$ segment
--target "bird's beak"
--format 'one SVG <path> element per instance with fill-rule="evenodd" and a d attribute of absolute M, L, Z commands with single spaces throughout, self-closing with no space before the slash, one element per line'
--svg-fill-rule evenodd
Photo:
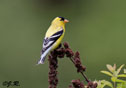
<path fill-rule="evenodd" d="M 64 23 L 68 23 L 70 21 L 66 19 L 65 18 Z"/>

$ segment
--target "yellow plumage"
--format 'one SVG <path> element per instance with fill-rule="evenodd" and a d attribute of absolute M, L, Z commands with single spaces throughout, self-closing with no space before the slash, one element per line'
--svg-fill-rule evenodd
<path fill-rule="evenodd" d="M 46 56 L 49 51 L 54 49 L 58 47 L 61 42 L 62 38 L 63 39 L 65 31 L 65 23 L 69 22 L 67 21 L 69 20 L 62 18 L 64 17 L 56 17 L 52 22 L 50 27 L 49 27 L 47 31 L 44 39 L 42 52 L 40 60 L 38 63 L 39 64 L 43 64 Z"/>
<path fill-rule="evenodd" d="M 45 37 L 49 37 L 55 33 L 61 30 L 61 28 L 63 28 L 63 32 L 64 31 L 62 35 L 55 43 L 52 48 L 53 49 L 57 48 L 59 44 L 60 44 L 62 39 L 63 39 L 65 31 L 65 23 L 62 21 L 59 20 L 62 18 L 56 17 L 52 22 L 51 26 L 49 28 L 46 33 Z"/>

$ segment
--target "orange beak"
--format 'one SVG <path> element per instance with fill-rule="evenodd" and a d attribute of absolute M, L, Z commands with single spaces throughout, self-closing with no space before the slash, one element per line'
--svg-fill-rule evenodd
<path fill-rule="evenodd" d="M 66 19 L 65 18 L 64 23 L 68 23 L 70 21 Z"/>

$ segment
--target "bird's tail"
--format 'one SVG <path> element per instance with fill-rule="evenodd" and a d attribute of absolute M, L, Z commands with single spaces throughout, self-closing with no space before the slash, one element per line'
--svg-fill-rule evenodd
<path fill-rule="evenodd" d="M 40 59 L 37 64 L 39 65 L 40 64 L 44 64 L 44 62 L 46 57 L 47 56 L 42 54 L 40 58 Z"/>
<path fill-rule="evenodd" d="M 42 53 L 40 59 L 38 62 L 38 66 L 40 64 L 44 64 L 45 59 L 47 55 L 51 48 L 50 46 L 49 48 L 45 50 L 43 48 Z"/>

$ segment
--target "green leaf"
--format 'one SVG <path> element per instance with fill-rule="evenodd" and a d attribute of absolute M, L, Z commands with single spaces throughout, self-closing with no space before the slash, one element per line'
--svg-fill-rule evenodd
<path fill-rule="evenodd" d="M 117 76 L 119 74 L 121 70 L 124 66 L 124 64 L 120 66 L 117 70 Z"/>
<path fill-rule="evenodd" d="M 124 73 L 126 73 L 126 69 L 124 69 Z"/>
<path fill-rule="evenodd" d="M 111 77 L 111 80 L 114 82 L 126 82 L 126 81 L 119 79 L 116 78 L 118 77 Z"/>
<path fill-rule="evenodd" d="M 101 71 L 101 73 L 103 73 L 109 76 L 113 76 L 110 72 L 106 71 Z"/>
<path fill-rule="evenodd" d="M 118 77 L 113 77 L 115 76 L 111 77 L 112 82 L 115 82 L 117 78 Z"/>
<path fill-rule="evenodd" d="M 99 80 L 101 81 L 96 81 L 97 85 L 98 84 L 97 88 L 104 88 L 106 86 L 110 86 L 108 87 L 110 88 L 110 87 L 113 88 L 113 86 L 111 82 L 104 80 Z"/>
<path fill-rule="evenodd" d="M 107 67 L 109 71 L 113 73 L 115 71 L 114 67 L 110 66 L 112 65 L 107 64 L 106 67 Z"/>
<path fill-rule="evenodd" d="M 97 88 L 103 88 L 103 83 L 102 85 L 100 79 L 99 81 L 95 81 L 97 84 Z M 86 88 L 87 88 L 87 87 L 86 86 Z"/>
<path fill-rule="evenodd" d="M 116 77 L 126 77 L 126 74 L 121 74 Z"/>
<path fill-rule="evenodd" d="M 119 83 L 117 84 L 117 88 L 126 88 L 126 82 L 124 83 Z"/>
<path fill-rule="evenodd" d="M 105 80 L 101 80 L 101 83 L 104 84 L 105 87 L 106 85 L 112 88 L 113 88 L 113 86 L 111 82 Z"/>
<path fill-rule="evenodd" d="M 114 69 L 115 71 L 116 69 L 116 65 L 115 63 L 113 67 Z"/>
<path fill-rule="evenodd" d="M 126 81 L 120 79 L 116 79 L 115 83 L 116 82 L 123 82 L 121 83 L 125 82 L 126 82 Z"/>

